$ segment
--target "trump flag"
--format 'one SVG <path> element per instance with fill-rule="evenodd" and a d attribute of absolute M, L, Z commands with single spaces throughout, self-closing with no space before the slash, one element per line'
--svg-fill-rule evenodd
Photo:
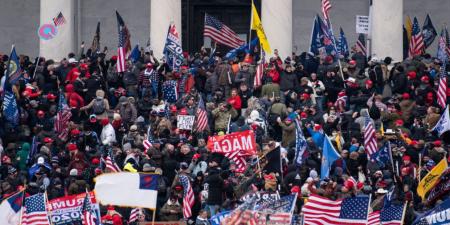
<path fill-rule="evenodd" d="M 101 175 L 95 178 L 96 183 L 95 188 L 96 199 L 103 205 L 115 205 L 129 207 L 137 207 L 153 209 L 156 208 L 158 184 L 158 179 L 159 175 L 153 174 L 118 172 L 120 173 L 109 173 Z"/>

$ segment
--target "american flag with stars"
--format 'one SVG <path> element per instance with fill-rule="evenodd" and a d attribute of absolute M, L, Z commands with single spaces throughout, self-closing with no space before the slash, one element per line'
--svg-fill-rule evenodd
<path fill-rule="evenodd" d="M 46 199 L 43 193 L 39 193 L 26 198 L 25 199 L 25 208 L 23 213 L 22 214 L 22 225 L 50 225 L 49 217 L 46 207 Z"/>
<path fill-rule="evenodd" d="M 370 200 L 370 196 L 359 196 L 336 200 L 332 200 L 312 193 L 303 207 L 302 211 L 304 215 L 304 223 L 310 225 L 320 225 L 324 224 L 331 225 L 367 225 L 368 211 Z"/>
<path fill-rule="evenodd" d="M 107 153 L 106 160 L 105 159 L 106 169 L 108 169 L 112 172 L 121 172 L 121 170 L 120 168 L 115 161 L 113 153 L 111 148 L 110 148 Z"/>
<path fill-rule="evenodd" d="M 369 214 L 368 225 L 401 225 L 403 221 L 403 212 L 406 206 L 405 204 L 397 205 L 392 204 L 388 207 L 384 207 L 381 211 L 376 211 Z"/>
<path fill-rule="evenodd" d="M 133 208 L 130 213 L 129 221 L 127 222 L 131 223 L 137 221 L 138 217 L 141 213 L 141 209 L 139 208 Z"/>
<path fill-rule="evenodd" d="M 196 130 L 200 132 L 204 130 L 208 127 L 208 121 L 207 112 L 205 106 L 205 104 L 202 97 L 200 96 L 196 113 Z"/>
<path fill-rule="evenodd" d="M 425 46 L 422 33 L 420 30 L 419 24 L 417 19 L 415 16 L 414 20 L 412 30 L 411 38 L 409 46 L 409 57 L 412 57 L 417 56 L 422 54 Z"/>
<path fill-rule="evenodd" d="M 240 46 L 245 44 L 245 41 L 244 41 L 232 30 L 224 24 L 217 19 L 212 16 L 205 14 L 204 29 L 204 35 L 205 37 L 209 37 L 216 42 L 220 44 L 222 44 L 232 48 L 237 48 Z"/>
<path fill-rule="evenodd" d="M 194 194 L 189 178 L 185 175 L 179 175 L 179 179 L 181 184 L 183 187 L 183 215 L 185 219 L 189 218 L 192 216 L 192 212 L 191 209 L 195 203 Z"/>
<path fill-rule="evenodd" d="M 163 83 L 163 89 L 162 87 L 164 98 L 164 100 L 170 103 L 174 103 L 176 102 L 178 98 L 177 89 L 177 81 L 175 80 L 168 80 Z"/>
<path fill-rule="evenodd" d="M 437 56 L 440 61 L 441 61 L 442 65 L 440 69 L 439 82 L 438 90 L 437 95 L 438 99 L 437 100 L 438 104 L 443 108 L 447 107 L 446 106 L 447 100 L 447 76 L 446 67 L 448 60 L 447 50 L 447 46 L 444 34 L 445 34 L 443 29 L 442 31 L 439 39 Z"/>
<path fill-rule="evenodd" d="M 372 155 L 378 151 L 376 136 L 375 137 L 376 132 L 373 124 L 369 116 L 365 119 L 364 138 L 364 144 L 365 150 L 369 159 L 372 159 Z"/>
<path fill-rule="evenodd" d="M 154 139 L 152 131 L 151 126 L 149 126 L 147 132 L 147 137 L 143 142 L 143 146 L 144 146 L 146 151 L 150 148 L 152 147 L 155 142 L 155 139 Z"/>
<path fill-rule="evenodd" d="M 66 23 L 65 17 L 63 16 L 62 12 L 58 12 L 60 13 L 54 18 L 53 17 L 53 21 L 56 27 L 60 26 Z"/>
<path fill-rule="evenodd" d="M 90 195 L 87 191 L 85 196 L 81 210 L 83 217 L 83 224 L 86 225 L 98 225 L 99 223 L 99 221 L 94 210 L 93 211 L 92 203 L 90 199 Z"/>
<path fill-rule="evenodd" d="M 367 52 L 365 36 L 364 34 L 359 34 L 358 37 L 357 44 L 356 42 L 356 47 L 357 51 L 361 52 L 365 57 L 367 54 Z"/>
<path fill-rule="evenodd" d="M 126 71 L 126 66 L 125 62 L 127 54 L 127 53 L 131 51 L 130 33 L 124 22 L 124 21 L 118 12 L 116 10 L 116 14 L 118 26 L 118 35 L 119 39 L 118 50 L 118 56 L 116 64 L 117 70 L 117 72 L 122 72 Z"/>
<path fill-rule="evenodd" d="M 54 124 L 55 130 L 58 134 L 58 138 L 65 140 L 67 137 L 69 133 L 68 127 L 68 123 L 72 116 L 70 108 L 68 106 L 64 96 L 64 93 L 61 91 L 60 93 L 58 106 L 58 110 Z"/>
<path fill-rule="evenodd" d="M 262 49 L 261 51 L 261 60 L 257 67 L 254 80 L 254 87 L 256 88 L 262 86 L 262 79 L 264 74 L 265 60 L 265 53 Z"/>
<path fill-rule="evenodd" d="M 447 27 L 445 29 L 445 37 L 447 48 L 446 47 L 447 56 L 450 56 L 450 35 L 449 35 Z"/>

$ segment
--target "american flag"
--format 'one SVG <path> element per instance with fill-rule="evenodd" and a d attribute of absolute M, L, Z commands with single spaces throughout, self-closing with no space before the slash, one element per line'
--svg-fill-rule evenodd
<path fill-rule="evenodd" d="M 60 134 L 58 134 L 58 138 L 65 140 L 67 137 L 69 132 L 68 127 L 68 123 L 70 120 L 72 115 L 71 112 L 70 108 L 69 108 L 65 99 L 64 94 L 61 90 L 60 92 L 58 107 L 58 111 L 55 120 L 54 125 L 55 131 Z"/>
<path fill-rule="evenodd" d="M 124 22 L 122 18 L 118 12 L 116 10 L 116 12 L 118 27 L 119 42 L 118 47 L 118 56 L 116 66 L 117 64 L 117 72 L 122 72 L 126 71 L 126 67 L 125 62 L 127 54 L 127 53 L 131 51 L 130 34 L 127 27 L 126 27 Z"/>
<path fill-rule="evenodd" d="M 255 208 L 256 201 L 258 200 L 258 196 L 253 196 L 253 197 L 249 199 L 242 204 L 237 208 L 230 213 L 224 220 L 224 224 L 229 225 L 234 225 L 234 224 L 238 225 L 242 224 L 251 225 L 256 225 L 257 223 L 253 209 Z"/>
<path fill-rule="evenodd" d="M 439 84 L 437 95 L 438 99 L 438 104 L 443 108 L 445 108 L 447 101 L 447 79 L 446 64 L 448 59 L 447 50 L 447 46 L 444 34 L 444 30 L 443 30 L 439 39 L 439 42 L 437 56 L 440 61 L 441 61 L 442 65 L 440 69 Z"/>
<path fill-rule="evenodd" d="M 200 132 L 204 130 L 208 127 L 208 119 L 204 101 L 203 102 L 203 97 L 202 99 L 201 95 L 198 103 L 198 107 L 196 113 L 196 130 Z"/>
<path fill-rule="evenodd" d="M 313 225 L 320 225 L 324 224 L 331 225 L 335 224 L 338 225 L 348 224 L 359 225 L 367 225 L 368 209 L 370 203 L 369 196 L 359 196 L 353 197 L 337 200 L 331 200 L 320 196 L 313 193 L 308 199 L 308 200 L 303 207 L 302 211 L 304 215 L 304 224 Z"/>
<path fill-rule="evenodd" d="M 246 42 L 239 38 L 239 36 L 232 30 L 224 24 L 217 19 L 205 13 L 204 30 L 204 35 L 205 37 L 209 37 L 216 42 L 230 47 L 233 48 L 237 48 L 240 46 L 246 44 L 244 43 Z"/>
<path fill-rule="evenodd" d="M 445 29 L 445 36 L 447 48 L 446 47 L 447 56 L 450 56 L 450 35 L 449 35 L 447 27 Z"/>
<path fill-rule="evenodd" d="M 131 223 L 137 221 L 138 217 L 141 213 L 141 209 L 137 208 L 133 208 L 130 213 L 129 221 L 127 222 Z"/>
<path fill-rule="evenodd" d="M 164 100 L 170 103 L 174 103 L 176 102 L 178 97 L 177 90 L 177 81 L 175 80 L 168 80 L 163 83 L 162 91 L 163 91 Z"/>
<path fill-rule="evenodd" d="M 26 198 L 25 199 L 25 207 L 24 211 L 22 215 L 22 225 L 50 225 L 50 223 L 46 207 L 46 199 L 44 195 L 45 194 L 39 193 Z"/>
<path fill-rule="evenodd" d="M 402 204 L 403 205 L 391 205 L 387 207 L 385 207 L 380 211 L 376 211 L 369 214 L 368 221 L 367 225 L 401 225 L 403 220 L 403 212 L 406 205 Z"/>
<path fill-rule="evenodd" d="M 375 137 L 376 132 L 374 128 L 373 124 L 370 119 L 370 117 L 367 117 L 365 120 L 364 139 L 364 145 L 368 158 L 371 159 L 372 154 L 376 153 L 378 149 L 377 147 L 377 143 L 376 136 Z"/>
<path fill-rule="evenodd" d="M 143 145 L 145 148 L 145 150 L 147 150 L 152 147 L 155 142 L 151 128 L 151 126 L 149 126 L 147 132 L 147 139 L 143 141 Z"/>
<path fill-rule="evenodd" d="M 55 26 L 59 26 L 65 24 L 66 22 L 65 18 L 62 13 L 63 12 L 59 12 L 59 13 L 54 19 L 53 17 L 53 21 L 55 25 Z"/>
<path fill-rule="evenodd" d="M 105 162 L 106 166 L 106 169 L 108 169 L 112 172 L 121 172 L 121 170 L 120 168 L 115 161 L 112 151 L 112 149 L 109 149 L 107 154 Z"/>
<path fill-rule="evenodd" d="M 331 8 L 331 2 L 328 0 L 322 0 L 322 11 L 324 19 L 328 21 L 329 17 L 329 11 Z"/>
<path fill-rule="evenodd" d="M 194 194 L 189 178 L 185 175 L 179 175 L 179 179 L 181 184 L 183 187 L 183 215 L 185 219 L 189 218 L 193 215 L 192 214 L 191 208 L 193 207 L 195 199 L 194 198 Z"/>
<path fill-rule="evenodd" d="M 358 39 L 356 45 L 357 50 L 363 54 L 365 56 L 367 55 L 366 42 L 364 34 L 359 34 Z"/>
<path fill-rule="evenodd" d="M 420 30 L 419 24 L 417 18 L 414 18 L 414 20 L 412 30 L 412 34 L 409 47 L 409 56 L 412 57 L 417 56 L 422 54 L 424 49 L 424 42 L 422 33 Z"/>
<path fill-rule="evenodd" d="M 240 151 L 232 151 L 234 152 L 229 152 L 225 153 L 225 157 L 226 157 L 230 160 L 234 161 L 236 164 L 236 171 L 240 173 L 244 172 L 246 168 L 246 164 L 245 156 L 240 153 Z"/>
<path fill-rule="evenodd" d="M 257 67 L 256 73 L 255 74 L 254 83 L 254 87 L 256 88 L 261 86 L 262 84 L 262 79 L 264 74 L 265 56 L 265 52 L 262 50 L 261 49 L 262 53 L 261 60 Z"/>
<path fill-rule="evenodd" d="M 86 225 L 98 225 L 99 223 L 99 221 L 94 210 L 93 209 L 92 204 L 90 199 L 90 195 L 87 191 L 85 196 L 81 210 L 81 212 L 83 216 L 83 224 Z"/>

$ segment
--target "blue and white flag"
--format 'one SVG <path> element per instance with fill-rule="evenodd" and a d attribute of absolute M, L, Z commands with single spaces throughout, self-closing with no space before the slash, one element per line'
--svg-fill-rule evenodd
<path fill-rule="evenodd" d="M 295 156 L 294 161 L 297 166 L 300 166 L 303 162 L 303 156 L 306 150 L 307 146 L 307 142 L 303 133 L 301 126 L 301 122 L 297 119 L 295 120 L 296 132 L 296 143 Z"/>
<path fill-rule="evenodd" d="M 381 168 L 385 168 L 390 161 L 390 150 L 391 152 L 390 146 L 390 142 L 387 142 L 382 148 L 373 154 L 371 155 L 371 159 L 377 163 Z"/>
<path fill-rule="evenodd" d="M 347 40 L 345 36 L 345 34 L 341 26 L 340 31 L 340 35 L 337 48 L 339 55 L 340 55 L 346 58 L 349 56 L 349 50 Z"/>
<path fill-rule="evenodd" d="M 10 56 L 9 61 L 9 65 L 7 69 L 8 80 L 10 84 L 15 84 L 21 76 L 22 74 L 22 70 L 20 66 L 20 62 L 14 46 L 13 47 Z"/>
<path fill-rule="evenodd" d="M 178 98 L 177 91 L 177 81 L 175 80 L 168 80 L 163 83 L 163 87 L 162 88 L 164 100 L 168 102 L 169 103 L 174 103 L 176 102 Z"/>
<path fill-rule="evenodd" d="M 321 169 L 321 178 L 322 180 L 328 177 L 329 177 L 329 173 L 332 165 L 336 160 L 340 158 L 340 154 L 336 151 L 329 138 L 327 135 L 325 135 L 323 145 L 323 151 Z"/>
<path fill-rule="evenodd" d="M 431 210 L 417 217 L 415 221 L 414 220 L 413 225 L 442 225 L 449 224 L 450 222 L 450 216 L 448 212 L 450 209 L 450 198 L 447 198 L 445 201 Z"/>
<path fill-rule="evenodd" d="M 8 79 L 5 81 L 4 86 L 4 93 L 2 107 L 3 105 L 3 114 L 7 122 L 8 122 L 14 126 L 17 126 L 19 122 L 19 110 L 17 104 L 16 97 L 12 89 L 12 86 L 10 82 L 8 82 L 10 76 L 7 76 Z M 7 70 L 10 71 L 13 66 L 11 66 L 11 61 L 10 64 L 10 69 Z"/>
<path fill-rule="evenodd" d="M 310 47 L 309 51 L 317 55 L 319 54 L 319 50 L 322 46 L 323 48 L 321 40 L 322 33 L 320 25 L 320 17 L 317 15 L 314 20 L 314 22 L 312 30 L 310 43 Z"/>
<path fill-rule="evenodd" d="M 16 225 L 20 223 L 20 219 L 21 211 L 23 204 L 24 191 L 20 191 L 3 200 L 0 205 L 0 221 L 2 221 L 2 224 L 9 225 Z"/>
<path fill-rule="evenodd" d="M 221 212 L 211 217 L 210 220 L 211 225 L 220 225 L 222 220 L 228 215 L 232 212 L 230 211 L 223 211 L 225 212 Z"/>
<path fill-rule="evenodd" d="M 165 45 L 163 53 L 165 56 L 168 64 L 170 68 L 171 68 L 175 71 L 179 71 L 180 67 L 183 62 L 184 59 L 183 52 L 181 45 L 181 41 L 179 37 L 179 35 L 174 24 L 171 24 L 169 27 Z"/>
<path fill-rule="evenodd" d="M 252 52 L 258 44 L 259 43 L 259 39 L 257 37 L 250 42 L 250 47 L 249 44 L 246 44 L 239 47 L 231 50 L 226 54 L 224 58 L 227 59 L 232 59 L 234 58 L 241 53 L 243 53 L 243 52 L 251 54 Z"/>
<path fill-rule="evenodd" d="M 439 120 L 435 126 L 432 130 L 438 132 L 439 136 L 440 136 L 445 132 L 449 130 L 450 130 L 450 119 L 448 105 L 445 110 L 441 116 Z"/>
<path fill-rule="evenodd" d="M 141 53 L 139 49 L 139 45 L 136 45 L 131 52 L 129 57 L 133 63 L 135 63 L 139 60 Z"/>

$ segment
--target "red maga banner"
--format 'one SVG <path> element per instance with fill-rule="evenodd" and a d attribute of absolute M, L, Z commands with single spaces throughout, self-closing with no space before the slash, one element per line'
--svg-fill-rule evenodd
<path fill-rule="evenodd" d="M 230 152 L 241 151 L 241 154 L 248 155 L 252 155 L 256 154 L 257 149 L 256 148 L 256 141 L 255 136 L 253 130 L 247 130 L 249 131 L 235 132 L 230 134 L 219 136 L 213 136 L 208 138 L 208 142 L 207 147 L 211 152 L 222 153 L 226 153 Z"/>

